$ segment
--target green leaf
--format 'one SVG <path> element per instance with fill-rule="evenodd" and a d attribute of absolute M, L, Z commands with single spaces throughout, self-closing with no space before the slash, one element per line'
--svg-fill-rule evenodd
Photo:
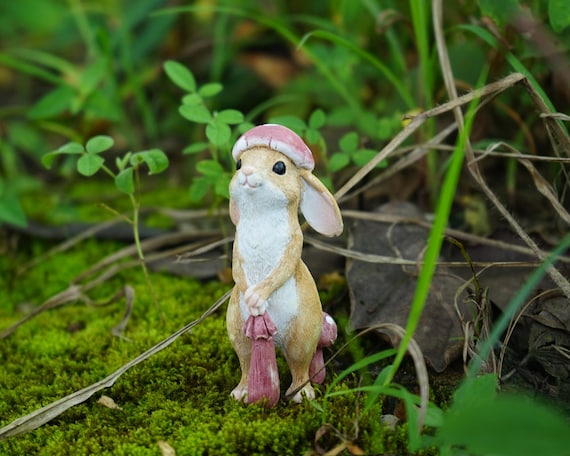
<path fill-rule="evenodd" d="M 342 152 L 352 152 L 356 150 L 358 146 L 359 142 L 358 134 L 355 132 L 349 132 L 344 135 L 339 141 L 339 146 Z"/>
<path fill-rule="evenodd" d="M 206 177 L 217 179 L 224 174 L 224 170 L 222 166 L 217 161 L 213 160 L 201 160 L 196 165 L 196 170 Z"/>
<path fill-rule="evenodd" d="M 119 171 L 121 171 L 125 169 L 131 158 L 132 154 L 132 152 L 128 152 L 122 158 L 118 157 L 116 157 L 116 165 Z"/>
<path fill-rule="evenodd" d="M 212 120 L 212 116 L 209 110 L 202 104 L 198 104 L 194 105 L 183 105 L 179 107 L 179 111 L 182 116 L 188 120 L 198 123 L 207 123 Z"/>
<path fill-rule="evenodd" d="M 213 82 L 205 84 L 198 89 L 198 94 L 205 98 L 212 97 L 216 95 L 222 91 L 223 89 L 223 85 L 219 83 Z"/>
<path fill-rule="evenodd" d="M 70 143 L 65 144 L 55 151 L 61 154 L 81 154 L 86 151 L 85 150 L 84 146 L 82 144 L 74 142 L 70 142 Z"/>
<path fill-rule="evenodd" d="M 215 182 L 214 187 L 214 192 L 215 194 L 229 200 L 229 185 L 232 175 L 228 173 L 223 173 L 223 175 L 218 178 Z"/>
<path fill-rule="evenodd" d="M 249 122 L 245 122 L 238 125 L 237 130 L 239 134 L 242 134 L 249 130 L 255 126 L 253 123 Z"/>
<path fill-rule="evenodd" d="M 99 59 L 99 60 L 88 66 L 81 74 L 78 86 L 79 92 L 85 96 L 93 92 L 104 78 L 108 71 L 106 59 Z"/>
<path fill-rule="evenodd" d="M 187 94 L 182 97 L 182 104 L 185 105 L 190 105 L 203 104 L 203 98 L 197 93 L 189 93 L 191 94 Z"/>
<path fill-rule="evenodd" d="M 467 407 L 471 405 L 472 403 L 480 401 L 491 401 L 495 399 L 497 394 L 498 382 L 497 376 L 493 374 L 488 374 L 478 377 L 465 379 L 453 395 L 453 408 Z"/>
<path fill-rule="evenodd" d="M 42 156 L 41 161 L 43 166 L 47 169 L 51 169 L 53 162 L 57 156 L 62 154 L 63 153 L 57 151 L 53 151 L 51 152 L 46 154 Z"/>
<path fill-rule="evenodd" d="M 161 150 L 156 148 L 147 151 L 143 151 L 133 154 L 130 161 L 135 166 L 144 163 L 148 166 L 149 170 L 149 174 L 157 174 L 167 169 L 169 165 L 169 161 L 167 155 Z"/>
<path fill-rule="evenodd" d="M 360 149 L 352 153 L 352 160 L 357 166 L 361 167 L 365 165 L 377 155 L 377 151 L 369 149 Z M 382 168 L 387 165 L 387 161 L 384 160 L 377 164 L 377 168 Z"/>
<path fill-rule="evenodd" d="M 206 195 L 211 185 L 209 180 L 204 177 L 198 177 L 194 178 L 189 189 L 190 200 L 193 202 L 200 202 Z"/>
<path fill-rule="evenodd" d="M 133 194 L 135 189 L 133 172 L 134 174 L 134 168 L 130 167 L 123 169 L 120 173 L 115 176 L 115 185 L 117 189 L 124 193 L 129 194 Z"/>
<path fill-rule="evenodd" d="M 268 121 L 271 123 L 279 124 L 287 127 L 294 131 L 301 136 L 303 132 L 307 127 L 306 123 L 300 118 L 296 116 L 288 115 L 280 116 L 272 118 Z"/>
<path fill-rule="evenodd" d="M 519 8 L 519 0 L 478 0 L 479 5 L 482 15 L 491 17 L 498 25 L 503 26 L 509 23 L 510 20 Z"/>
<path fill-rule="evenodd" d="M 562 456 L 567 454 L 570 447 L 570 436 L 567 419 L 553 410 L 525 396 L 505 395 L 489 400 L 472 401 L 461 406 L 451 408 L 443 417 L 443 422 L 436 435 L 436 443 L 441 446 L 460 446 L 469 454 L 493 454 L 505 456 L 536 455 Z"/>
<path fill-rule="evenodd" d="M 62 146 L 58 149 L 54 151 L 48 153 L 42 156 L 41 160 L 44 167 L 50 169 L 55 158 L 60 155 L 71 154 L 81 154 L 85 152 L 83 145 L 78 143 L 72 142 L 66 144 Z"/>
<path fill-rule="evenodd" d="M 319 109 L 318 109 L 313 112 L 309 118 L 308 125 L 310 128 L 318 130 L 324 126 L 326 121 L 326 116 L 323 110 Z"/>
<path fill-rule="evenodd" d="M 186 154 L 191 155 L 196 154 L 208 149 L 209 145 L 209 143 L 205 142 L 197 142 L 188 146 L 183 150 L 183 154 Z"/>
<path fill-rule="evenodd" d="M 195 79 L 193 75 L 190 70 L 180 63 L 172 60 L 170 60 L 164 63 L 164 69 L 167 75 L 170 79 L 173 82 L 179 87 L 188 92 L 196 92 L 196 84 Z"/>
<path fill-rule="evenodd" d="M 340 153 L 334 153 L 330 158 L 328 165 L 328 167 L 331 172 L 335 172 L 340 170 L 346 167 L 350 162 L 350 158 L 348 154 Z"/>
<path fill-rule="evenodd" d="M 372 138 L 377 137 L 378 132 L 377 117 L 374 112 L 367 111 L 363 111 L 358 113 L 353 125 L 358 125 L 359 131 L 364 135 Z"/>
<path fill-rule="evenodd" d="M 234 109 L 227 109 L 221 111 L 217 113 L 216 120 L 230 125 L 235 124 L 239 124 L 243 122 L 244 118 L 243 114 L 239 111 Z"/>
<path fill-rule="evenodd" d="M 88 154 L 98 154 L 111 148 L 114 144 L 114 140 L 109 136 L 102 135 L 98 135 L 89 139 L 86 144 L 86 150 Z"/>
<path fill-rule="evenodd" d="M 60 114 L 69 109 L 75 96 L 74 90 L 66 85 L 57 88 L 47 94 L 42 98 L 28 110 L 27 115 L 30 119 L 46 119 L 55 117 Z"/>
<path fill-rule="evenodd" d="M 319 131 L 315 129 L 311 128 L 308 128 L 305 133 L 305 136 L 308 143 L 313 144 L 318 144 L 322 137 Z"/>
<path fill-rule="evenodd" d="M 88 177 L 93 175 L 103 166 L 104 160 L 101 156 L 93 154 L 87 154 L 80 157 L 77 163 L 77 169 L 79 173 L 83 175 Z"/>
<path fill-rule="evenodd" d="M 4 223 L 8 223 L 15 226 L 22 227 L 27 226 L 27 218 L 16 195 L 11 192 L 5 191 L 0 194 L 0 224 Z"/>
<path fill-rule="evenodd" d="M 554 32 L 559 34 L 560 33 L 570 26 L 570 2 L 567 0 L 548 0 L 548 14 L 551 27 Z"/>
<path fill-rule="evenodd" d="M 379 120 L 377 126 L 377 136 L 379 139 L 386 140 L 390 138 L 397 129 L 399 125 L 399 120 L 395 123 L 393 118 L 389 117 L 384 117 Z"/>
<path fill-rule="evenodd" d="M 209 141 L 216 146 L 222 146 L 226 145 L 229 141 L 231 137 L 231 131 L 230 127 L 226 124 L 215 120 L 214 122 L 210 123 L 206 126 L 206 135 Z"/>

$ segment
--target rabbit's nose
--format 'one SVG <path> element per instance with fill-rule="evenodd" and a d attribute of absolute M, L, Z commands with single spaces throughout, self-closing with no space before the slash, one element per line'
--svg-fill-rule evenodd
<path fill-rule="evenodd" d="M 254 170 L 255 169 L 251 166 L 245 165 L 247 166 L 242 166 L 241 171 L 244 175 L 248 176 L 252 174 L 253 174 Z"/>

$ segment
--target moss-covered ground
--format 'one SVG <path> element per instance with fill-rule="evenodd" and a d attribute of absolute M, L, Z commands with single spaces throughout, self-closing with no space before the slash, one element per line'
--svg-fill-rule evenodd
<path fill-rule="evenodd" d="M 387 444 L 392 452 L 402 452 L 405 446 L 402 430 L 396 434 L 383 431 L 379 423 L 380 405 L 365 417 L 357 416 L 361 399 L 351 394 L 329 398 L 326 417 L 311 403 L 291 404 L 283 399 L 274 409 L 242 405 L 230 398 L 229 393 L 239 379 L 239 364 L 226 336 L 224 307 L 164 350 L 126 372 L 115 384 L 35 430 L 0 442 L 0 455 L 52 455 L 71 454 L 160 455 L 159 441 L 166 442 L 180 455 L 226 455 L 311 454 L 316 433 L 324 423 L 329 423 L 369 453 L 383 453 Z M 164 318 L 163 322 L 150 296 L 140 268 L 128 269 L 88 292 L 89 302 L 79 301 L 44 312 L 26 323 L 0 343 L 0 428 L 37 409 L 100 380 L 201 314 L 231 286 L 214 281 L 208 283 L 157 273 L 150 274 Z M 21 238 L 16 249 L 5 239 L 4 255 L 0 256 L 0 330 L 17 321 L 46 299 L 65 289 L 76 275 L 122 245 L 113 242 L 94 240 L 85 241 L 66 252 L 58 254 L 19 274 L 14 273 L 21 265 L 43 253 L 49 246 L 42 242 Z M 124 312 L 124 300 L 100 307 L 126 283 L 135 289 L 134 309 L 123 338 L 112 335 L 112 329 L 121 319 Z M 329 433 L 319 441 L 322 446 L 334 447 L 340 440 Z M 279 359 L 283 391 L 290 381 L 285 363 Z M 102 394 L 110 397 L 119 408 L 109 408 L 98 401 Z M 316 405 L 323 405 L 323 388 L 318 390 Z M 337 388 L 346 389 L 351 385 L 344 383 Z M 355 424 L 359 427 L 358 438 L 355 433 Z"/>

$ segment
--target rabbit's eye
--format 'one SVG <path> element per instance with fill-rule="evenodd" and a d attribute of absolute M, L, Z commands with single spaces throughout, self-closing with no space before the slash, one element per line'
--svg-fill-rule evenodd
<path fill-rule="evenodd" d="M 240 158 L 236 163 L 236 170 L 239 170 L 241 168 L 242 164 L 242 162 Z"/>
<path fill-rule="evenodd" d="M 279 161 L 275 163 L 272 170 L 277 174 L 280 175 L 284 175 L 286 171 L 286 166 L 284 162 L 280 161 Z"/>

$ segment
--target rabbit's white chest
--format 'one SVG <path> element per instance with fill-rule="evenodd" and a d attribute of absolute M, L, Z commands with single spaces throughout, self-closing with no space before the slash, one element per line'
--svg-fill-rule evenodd
<path fill-rule="evenodd" d="M 269 217 L 259 217 L 254 220 L 242 219 L 237 228 L 237 239 L 239 251 L 242 258 L 242 268 L 247 280 L 247 286 L 254 285 L 262 281 L 274 271 L 287 253 L 287 249 L 291 241 L 291 228 L 285 211 L 281 211 L 282 215 L 277 211 Z M 298 313 L 299 305 L 296 285 L 294 277 L 290 277 L 285 283 L 271 294 L 268 300 L 268 311 L 278 329 L 278 333 L 282 333 L 294 316 Z M 241 309 L 245 320 L 249 316 L 242 296 Z"/>

